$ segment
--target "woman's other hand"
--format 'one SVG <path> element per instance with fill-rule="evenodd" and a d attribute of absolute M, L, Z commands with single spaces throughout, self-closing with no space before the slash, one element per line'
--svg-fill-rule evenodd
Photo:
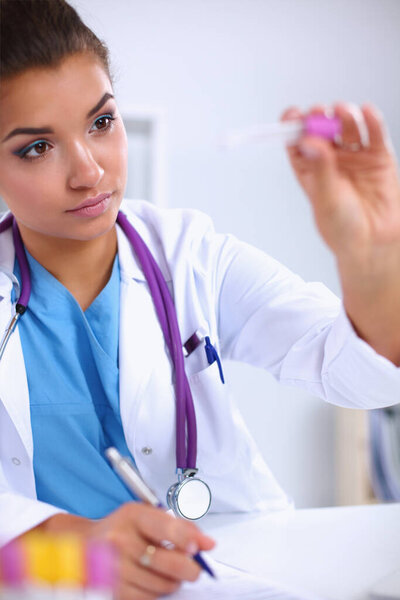
<path fill-rule="evenodd" d="M 305 115 L 296 107 L 287 109 L 281 117 L 281 121 L 302 118 L 310 114 L 321 113 L 334 114 L 340 118 L 343 126 L 342 139 L 343 145 L 313 136 L 304 135 L 298 144 L 287 148 L 290 162 L 301 186 L 310 200 L 318 230 L 336 257 L 343 293 L 343 302 L 347 313 L 359 335 L 380 353 L 400 366 L 400 339 L 397 332 L 400 328 L 400 180 L 396 158 L 383 117 L 374 105 L 366 104 L 361 107 L 341 102 L 329 107 L 320 105 L 312 107 Z M 364 140 L 360 135 L 360 130 L 366 135 Z"/>

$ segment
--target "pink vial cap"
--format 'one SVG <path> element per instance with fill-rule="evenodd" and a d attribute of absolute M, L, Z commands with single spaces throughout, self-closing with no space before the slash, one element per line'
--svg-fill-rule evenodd
<path fill-rule="evenodd" d="M 25 578 L 25 562 L 23 550 L 20 543 L 16 542 L 11 542 L 0 549 L 1 576 L 3 581 L 11 587 L 16 587 L 22 584 Z"/>
<path fill-rule="evenodd" d="M 322 114 L 314 114 L 305 118 L 305 134 L 324 138 L 332 140 L 338 135 L 340 135 L 342 131 L 342 121 L 337 117 L 328 117 Z"/>
<path fill-rule="evenodd" d="M 113 589 L 116 577 L 116 553 L 110 545 L 104 542 L 96 541 L 92 541 L 87 543 L 86 554 L 86 564 L 87 568 L 86 577 L 87 587 L 97 589 Z"/>

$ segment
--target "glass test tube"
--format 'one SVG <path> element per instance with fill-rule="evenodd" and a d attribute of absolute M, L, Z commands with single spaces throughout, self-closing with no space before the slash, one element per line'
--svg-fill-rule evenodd
<path fill-rule="evenodd" d="M 321 137 L 333 141 L 339 139 L 342 131 L 342 121 L 337 117 L 330 117 L 323 114 L 312 114 L 303 119 L 297 119 L 281 122 L 257 126 L 241 130 L 229 132 L 220 142 L 220 146 L 227 149 L 239 146 L 276 140 L 284 143 L 287 145 L 297 144 L 303 135 L 309 135 Z"/>

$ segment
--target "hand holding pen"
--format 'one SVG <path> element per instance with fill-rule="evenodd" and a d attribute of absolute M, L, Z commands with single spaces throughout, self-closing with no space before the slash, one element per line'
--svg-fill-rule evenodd
<path fill-rule="evenodd" d="M 184 581 L 195 581 L 201 572 L 201 568 L 192 558 L 197 552 L 211 550 L 215 544 L 214 540 L 204 534 L 191 522 L 175 518 L 164 511 L 142 502 L 131 502 L 123 505 L 103 519 L 91 524 L 89 534 L 91 538 L 102 539 L 111 543 L 115 548 L 119 557 L 119 566 L 114 600 L 151 600 L 175 592 Z M 164 539 L 170 541 L 174 547 L 168 549 L 163 546 Z"/>
<path fill-rule="evenodd" d="M 145 502 L 134 502 L 126 504 L 106 518 L 96 524 L 97 530 L 94 534 L 109 540 L 116 548 L 120 556 L 120 580 L 117 592 L 117 598 L 123 600 L 124 598 L 145 600 L 171 593 L 177 589 L 184 580 L 192 581 L 196 580 L 205 564 L 204 559 L 200 558 L 204 564 L 200 564 L 193 559 L 202 550 L 206 551 L 212 549 L 215 543 L 211 538 L 205 535 L 191 522 L 175 518 L 149 503 L 160 505 L 153 493 L 152 503 L 149 496 L 146 500 L 143 494 L 147 486 L 143 483 L 141 490 L 136 486 L 134 490 L 130 488 L 136 496 L 141 496 Z M 122 459 L 121 455 L 107 452 L 107 456 Z M 167 549 L 164 544 L 166 539 L 174 546 Z"/>

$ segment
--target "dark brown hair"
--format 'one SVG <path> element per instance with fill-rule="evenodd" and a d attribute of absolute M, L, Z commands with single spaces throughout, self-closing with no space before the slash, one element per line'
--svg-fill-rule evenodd
<path fill-rule="evenodd" d="M 75 9 L 64 0 L 0 0 L 0 80 L 4 80 L 15 76 L 28 69 L 35 68 L 57 67 L 64 58 L 77 53 L 91 52 L 99 59 L 111 81 L 108 47 L 83 23 Z"/>

